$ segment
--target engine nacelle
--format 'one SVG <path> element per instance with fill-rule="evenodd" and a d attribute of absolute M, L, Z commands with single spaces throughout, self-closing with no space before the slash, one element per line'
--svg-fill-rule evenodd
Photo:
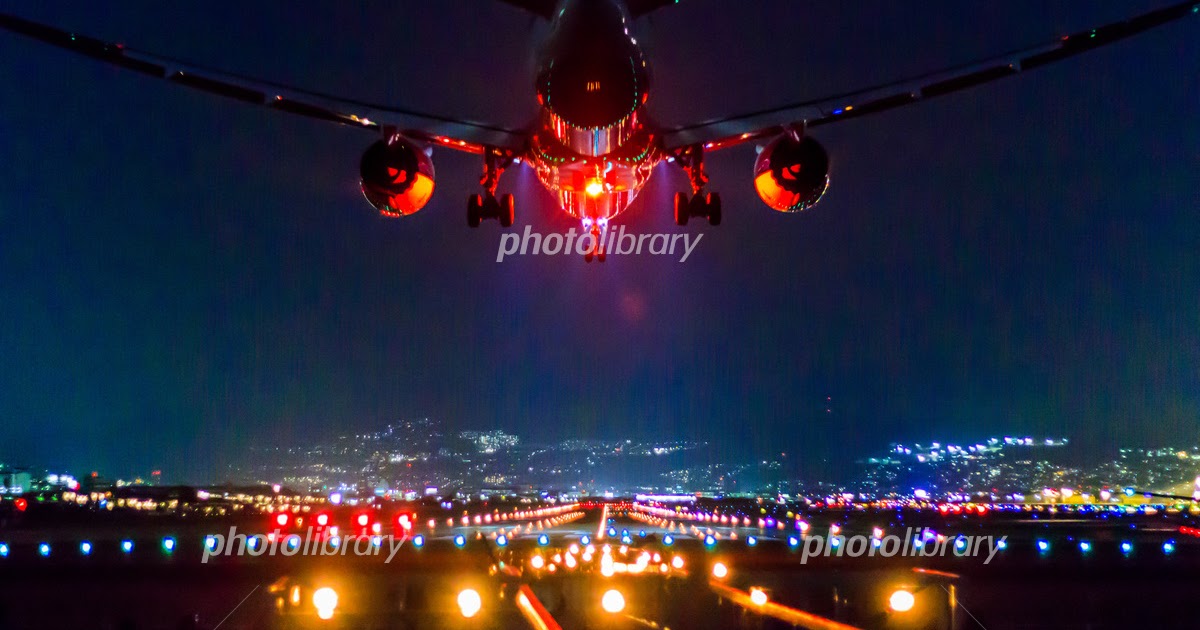
<path fill-rule="evenodd" d="M 824 148 L 812 137 L 797 138 L 787 133 L 775 139 L 764 148 L 756 160 L 754 172 L 754 185 L 760 197 L 769 207 L 784 212 L 797 212 L 807 209 L 819 201 L 829 186 L 829 158 Z"/>
<path fill-rule="evenodd" d="M 434 191 L 434 169 L 430 157 L 421 149 L 400 135 L 396 134 L 385 140 L 378 141 L 370 146 L 363 155 L 360 165 L 361 185 L 364 196 L 383 216 L 396 217 L 413 214 L 425 206 Z"/>

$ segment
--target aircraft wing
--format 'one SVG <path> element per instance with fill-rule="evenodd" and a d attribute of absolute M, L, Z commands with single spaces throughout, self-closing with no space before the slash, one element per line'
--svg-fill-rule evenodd
<path fill-rule="evenodd" d="M 1190 0 L 1122 21 L 1064 36 L 1051 42 L 1014 51 L 944 70 L 868 88 L 665 130 L 663 137 L 666 148 L 673 149 L 700 144 L 707 150 L 714 150 L 779 134 L 788 129 L 814 127 L 885 111 L 970 88 L 1075 56 L 1188 16 L 1200 18 L 1200 2 Z"/>
<path fill-rule="evenodd" d="M 115 43 L 100 40 L 6 14 L 0 13 L 0 28 L 127 69 L 184 86 L 284 112 L 370 130 L 394 128 L 406 136 L 448 148 L 481 154 L 487 146 L 519 152 L 524 151 L 528 138 L 524 131 L 339 97 L 315 91 L 206 68 L 188 62 L 143 52 Z"/>
<path fill-rule="evenodd" d="M 501 0 L 504 2 L 546 19 L 552 19 L 560 0 Z M 631 17 L 635 19 L 650 13 L 660 8 L 678 3 L 681 0 L 626 0 L 625 4 Z"/>

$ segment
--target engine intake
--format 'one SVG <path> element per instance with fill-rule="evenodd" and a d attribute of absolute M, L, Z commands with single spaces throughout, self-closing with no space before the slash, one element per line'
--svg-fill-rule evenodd
<path fill-rule="evenodd" d="M 827 152 L 816 140 L 810 137 L 796 138 L 789 134 L 784 134 L 774 140 L 763 149 L 755 163 L 754 174 L 754 185 L 761 199 L 770 207 L 781 212 L 796 212 L 805 210 L 819 201 L 829 186 L 829 160 Z"/>
<path fill-rule="evenodd" d="M 387 139 L 378 141 L 370 146 L 363 155 L 360 165 L 361 185 L 364 196 L 383 216 L 398 217 L 415 213 L 425 206 L 434 191 L 434 171 L 431 159 L 425 152 L 400 135 L 396 134 Z"/>

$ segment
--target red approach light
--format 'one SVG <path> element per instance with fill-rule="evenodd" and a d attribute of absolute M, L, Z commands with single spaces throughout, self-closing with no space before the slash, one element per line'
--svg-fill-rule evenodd
<path fill-rule="evenodd" d="M 280 527 L 285 527 L 288 525 L 290 518 L 288 514 L 284 513 L 278 513 L 275 518 L 275 523 Z"/>
<path fill-rule="evenodd" d="M 27 500 L 23 498 L 17 498 L 14 503 L 17 511 L 22 512 L 26 511 L 28 504 Z"/>
<path fill-rule="evenodd" d="M 357 516 L 356 521 L 359 526 L 364 528 L 368 526 L 370 519 L 369 515 L 364 513 Z"/>
<path fill-rule="evenodd" d="M 415 518 L 415 515 L 408 513 L 402 513 L 397 516 L 397 523 L 403 530 L 408 531 L 412 530 Z"/>
<path fill-rule="evenodd" d="M 324 513 L 319 513 L 316 518 L 316 522 L 318 526 L 323 527 L 328 526 L 330 518 L 328 514 Z"/>

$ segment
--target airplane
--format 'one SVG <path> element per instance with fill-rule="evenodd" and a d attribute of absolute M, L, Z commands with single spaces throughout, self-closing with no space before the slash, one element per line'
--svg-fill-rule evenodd
<path fill-rule="evenodd" d="M 633 21 L 680 0 L 501 0 L 551 22 L 549 34 L 541 47 L 534 83 L 539 112 L 534 123 L 517 130 L 335 96 L 315 91 L 222 72 L 0 13 L 1 28 L 108 63 L 188 87 L 293 114 L 365 129 L 378 135 L 359 161 L 361 190 L 369 203 L 385 217 L 408 216 L 421 210 L 433 195 L 435 176 L 431 155 L 433 146 L 468 152 L 482 156 L 481 192 L 468 196 L 466 217 L 470 228 L 494 218 L 505 229 L 515 224 L 514 195 L 496 193 L 504 170 L 521 162 L 533 168 L 542 184 L 557 196 L 563 210 L 578 220 L 598 245 L 610 221 L 627 208 L 662 161 L 676 164 L 687 174 L 692 191 L 675 194 L 673 213 L 679 227 L 698 217 L 715 226 L 722 222 L 721 195 L 710 190 L 703 159 L 707 153 L 744 143 L 765 141 L 754 164 L 753 184 L 763 203 L 787 214 L 807 210 L 820 200 L 829 187 L 830 157 L 825 149 L 809 132 L 822 126 L 910 105 L 1048 65 L 1199 13 L 1200 1 L 1181 2 L 1122 21 L 1064 36 L 1049 42 L 947 69 L 864 89 L 676 127 L 661 127 L 645 113 L 650 94 L 650 74 L 645 54 L 630 31 Z M 586 259 L 605 255 L 595 244 Z"/>

